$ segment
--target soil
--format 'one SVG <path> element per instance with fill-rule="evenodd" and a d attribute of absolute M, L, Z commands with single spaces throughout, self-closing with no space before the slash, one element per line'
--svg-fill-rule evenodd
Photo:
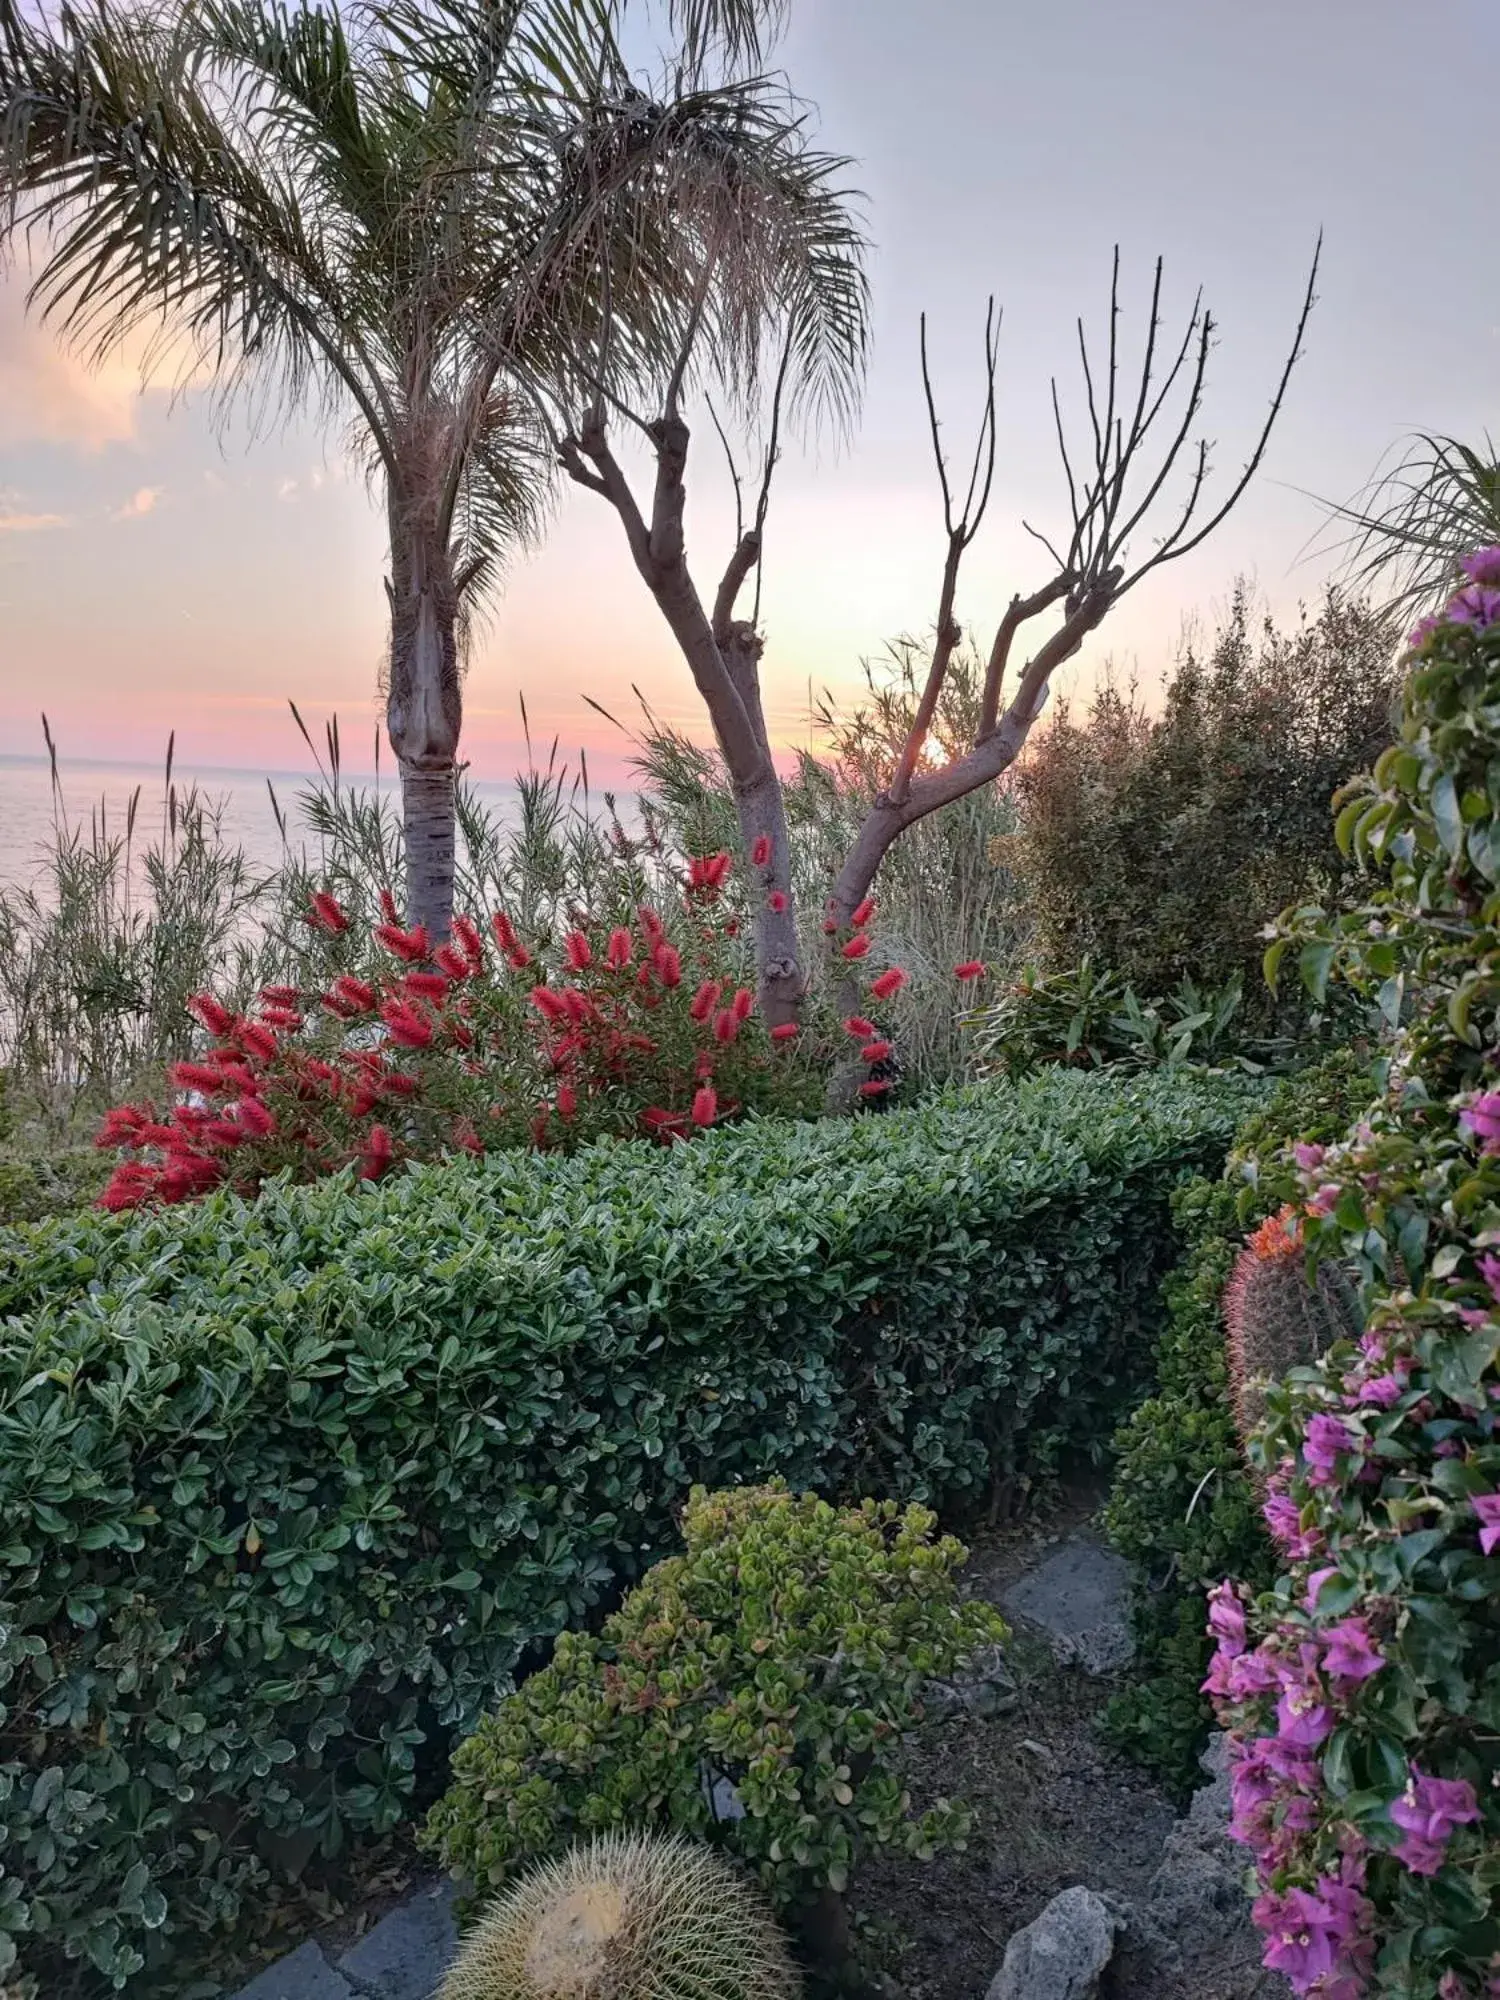
<path fill-rule="evenodd" d="M 915 1808 L 941 1797 L 963 1797 L 975 1809 L 975 1825 L 965 1852 L 941 1854 L 926 1866 L 901 1857 L 863 1862 L 850 1897 L 858 1920 L 892 1985 L 908 2000 L 983 2000 L 1013 1933 L 1033 1921 L 1059 1891 L 1078 1884 L 1141 1902 L 1178 1814 L 1171 1799 L 1137 1767 L 1103 1743 L 1095 1722 L 1118 1682 L 1057 1665 L 1045 1636 L 1014 1619 L 1007 1658 L 1019 1695 L 1007 1712 L 985 1719 L 966 1714 L 927 1723 L 909 1739 L 902 1756 Z M 1133 1973 L 1128 1952 L 1106 1977 L 1113 2000 L 1252 2000 L 1279 1988 L 1260 1974 L 1254 1937 L 1248 1925 L 1211 1963 L 1193 1963 L 1178 1982 L 1156 1966 Z M 1065 1536 L 1087 1526 L 1103 1495 L 1085 1488 L 1070 1491 L 1043 1520 L 971 1535 L 967 1588 L 993 1601 Z"/>

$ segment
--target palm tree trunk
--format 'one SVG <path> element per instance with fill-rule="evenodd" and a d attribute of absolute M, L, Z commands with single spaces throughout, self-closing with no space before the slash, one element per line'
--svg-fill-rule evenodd
<path fill-rule="evenodd" d="M 462 721 L 457 638 L 458 597 L 449 550 L 397 519 L 392 508 L 392 576 L 387 585 L 392 624 L 387 713 L 388 734 L 401 773 L 409 924 L 422 924 L 435 945 L 450 936 L 454 900 L 456 758 Z"/>

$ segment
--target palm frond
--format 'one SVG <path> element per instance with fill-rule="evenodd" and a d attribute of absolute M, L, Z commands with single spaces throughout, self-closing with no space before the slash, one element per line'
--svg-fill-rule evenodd
<path fill-rule="evenodd" d="M 1416 434 L 1402 460 L 1390 472 L 1378 474 L 1356 501 L 1342 505 L 1324 502 L 1332 521 L 1351 530 L 1336 546 L 1346 553 L 1340 582 L 1354 593 L 1371 593 L 1392 613 L 1436 608 L 1454 588 L 1460 559 L 1474 550 L 1500 543 L 1500 448 L 1486 435 L 1482 450 L 1448 435 Z"/>

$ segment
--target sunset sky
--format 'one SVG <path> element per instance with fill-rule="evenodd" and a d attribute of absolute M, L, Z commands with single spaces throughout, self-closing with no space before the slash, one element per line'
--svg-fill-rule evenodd
<path fill-rule="evenodd" d="M 1074 315 L 1102 330 L 1112 245 L 1123 249 L 1129 342 L 1140 338 L 1153 257 L 1166 255 L 1169 314 L 1185 312 L 1200 281 L 1221 325 L 1206 414 L 1220 476 L 1231 475 L 1254 436 L 1286 350 L 1319 227 L 1326 257 L 1308 347 L 1261 480 L 1207 548 L 1146 582 L 1062 681 L 1084 686 L 1106 656 L 1154 678 L 1191 611 L 1211 619 L 1238 572 L 1250 572 L 1278 612 L 1320 592 L 1330 558 L 1306 555 L 1322 516 L 1300 491 L 1347 499 L 1409 429 L 1445 430 L 1479 441 L 1496 426 L 1500 299 L 1494 254 L 1492 122 L 1469 89 L 1500 57 L 1500 10 L 1485 0 L 1075 0 L 1067 7 L 998 0 L 796 0 L 780 60 L 821 111 L 823 143 L 856 155 L 874 237 L 875 355 L 859 433 L 839 454 L 817 444 L 786 459 L 771 517 L 765 595 L 767 708 L 784 743 L 805 739 L 809 687 L 850 691 L 887 638 L 926 627 L 934 612 L 941 528 L 916 364 L 917 313 L 928 311 L 938 395 L 956 453 L 973 434 L 986 292 L 1003 302 L 999 477 L 989 530 L 971 555 L 960 614 L 984 636 L 1009 595 L 1044 576 L 1018 517 L 1058 531 L 1066 499 L 1050 436 L 1047 381 L 1055 369 L 1078 416 Z M 250 440 L 242 422 L 218 445 L 203 396 L 142 393 L 128 361 L 91 376 L 23 312 L 24 266 L 0 281 L 0 753 L 39 751 L 41 708 L 72 756 L 154 758 L 173 727 L 185 764 L 285 769 L 300 763 L 285 698 L 316 721 L 337 709 L 359 765 L 368 767 L 383 635 L 383 519 L 338 444 L 307 421 Z M 583 702 L 586 693 L 628 718 L 637 683 L 663 717 L 703 732 L 689 679 L 629 564 L 616 520 L 593 495 L 564 493 L 546 549 L 514 569 L 471 666 L 464 747 L 478 776 L 503 779 L 516 765 L 523 691 L 536 735 L 587 743 L 601 773 L 617 775 L 623 743 Z M 716 574 L 732 523 L 718 455 L 699 437 L 690 498 L 689 545 Z"/>

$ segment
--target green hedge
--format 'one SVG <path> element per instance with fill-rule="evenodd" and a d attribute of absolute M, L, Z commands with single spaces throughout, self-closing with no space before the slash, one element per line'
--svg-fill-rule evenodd
<path fill-rule="evenodd" d="M 122 1986 L 155 1996 L 174 1991 L 171 1961 L 259 1908 L 269 1867 L 407 1819 L 441 1777 L 445 1749 L 506 1686 L 516 1664 L 674 1541 L 673 1511 L 696 1481 L 721 1487 L 780 1475 L 794 1487 L 956 1500 L 1072 1441 L 1101 1443 L 1145 1360 L 1159 1277 L 1173 1254 L 1168 1198 L 1177 1180 L 1219 1158 L 1253 1087 L 1238 1079 L 1052 1074 L 872 1120 L 733 1127 L 671 1152 L 607 1142 L 572 1157 L 500 1155 L 365 1186 L 272 1187 L 250 1206 L 225 1195 L 157 1215 L 61 1218 L 0 1239 L 0 1925 L 50 1997 Z"/>
<path fill-rule="evenodd" d="M 1222 1178 L 1189 1180 L 1173 1196 L 1174 1220 L 1185 1247 L 1181 1263 L 1164 1281 L 1165 1323 L 1155 1357 L 1156 1382 L 1152 1396 L 1131 1415 L 1116 1437 L 1117 1466 L 1105 1523 L 1112 1540 L 1134 1565 L 1139 1678 L 1112 1700 L 1106 1713 L 1106 1733 L 1185 1796 L 1201 1778 L 1198 1761 L 1212 1725 L 1212 1710 L 1200 1689 L 1211 1659 L 1205 1592 L 1227 1575 L 1269 1588 L 1278 1566 L 1247 1471 L 1229 1396 L 1221 1297 L 1237 1254 L 1250 1230 L 1278 1207 L 1280 1198 L 1256 1187 L 1254 1161 L 1269 1160 L 1294 1138 L 1329 1141 L 1341 1134 L 1369 1098 L 1369 1055 L 1345 1048 L 1281 1083 L 1269 1105 L 1255 1112 L 1236 1136 L 1234 1155 Z"/>
<path fill-rule="evenodd" d="M 53 1154 L 0 1153 L 0 1227 L 32 1223 L 89 1207 L 102 1189 L 114 1165 L 114 1157 L 90 1148 L 66 1150 Z"/>

